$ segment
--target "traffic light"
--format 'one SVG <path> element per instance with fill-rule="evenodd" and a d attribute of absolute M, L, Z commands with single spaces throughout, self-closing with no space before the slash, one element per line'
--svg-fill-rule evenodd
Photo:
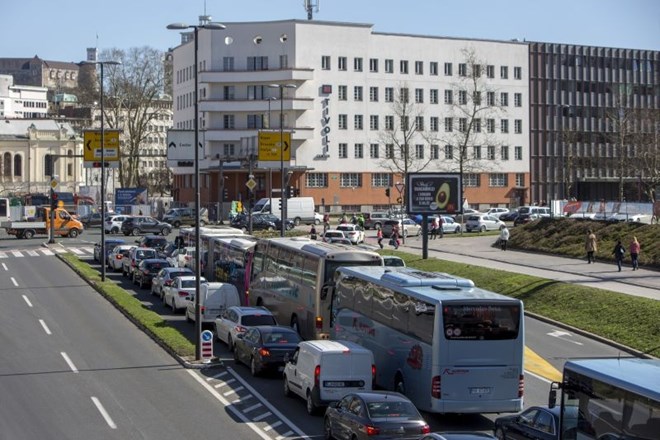
<path fill-rule="evenodd" d="M 295 196 L 295 187 L 291 186 L 287 186 L 287 198 L 291 198 Z"/>
<path fill-rule="evenodd" d="M 390 189 L 389 187 L 385 189 L 385 194 L 389 199 L 390 195 Z"/>
<path fill-rule="evenodd" d="M 282 209 L 282 199 L 281 197 L 278 201 L 278 209 L 281 213 Z"/>
<path fill-rule="evenodd" d="M 51 198 L 51 209 L 56 209 L 58 205 L 58 195 L 55 191 L 51 189 L 51 194 L 50 192 Z"/>
<path fill-rule="evenodd" d="M 225 201 L 229 200 L 229 192 L 228 188 L 224 188 L 223 191 L 223 201 Z"/>
<path fill-rule="evenodd" d="M 299 188 L 295 187 L 294 186 L 293 193 L 294 197 L 298 197 L 300 194 L 300 192 Z"/>

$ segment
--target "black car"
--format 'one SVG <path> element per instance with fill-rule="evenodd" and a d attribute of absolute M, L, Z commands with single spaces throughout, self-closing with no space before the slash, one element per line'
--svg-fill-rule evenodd
<path fill-rule="evenodd" d="M 366 391 L 346 394 L 339 402 L 334 402 L 327 408 L 324 419 L 324 434 L 326 439 L 334 438 L 339 439 L 353 439 L 357 440 L 373 438 L 377 438 L 381 435 L 385 438 L 397 438 L 416 439 L 422 435 L 430 433 L 430 428 L 412 402 L 402 394 L 386 391 Z"/>
<path fill-rule="evenodd" d="M 145 247 L 157 249 L 160 252 L 164 252 L 169 243 L 166 237 L 162 236 L 150 235 L 146 235 L 137 241 L 139 247 Z"/>
<path fill-rule="evenodd" d="M 512 439 L 549 440 L 555 440 L 559 439 L 559 429 L 560 406 L 551 408 L 540 406 L 533 406 L 519 414 L 499 417 L 495 421 L 495 426 L 494 431 L 495 435 L 499 440 Z M 569 428 L 577 426 L 577 407 L 567 407 L 565 426 Z"/>
<path fill-rule="evenodd" d="M 127 236 L 130 235 L 140 235 L 146 233 L 160 234 L 164 236 L 169 235 L 172 230 L 172 226 L 169 223 L 161 222 L 154 218 L 149 216 L 131 216 L 122 222 L 121 229 L 122 233 Z"/>
<path fill-rule="evenodd" d="M 281 226 L 281 222 L 279 218 L 272 214 L 268 213 L 262 214 L 252 214 L 252 231 L 263 230 L 273 231 L 280 230 Z M 247 215 L 243 214 L 234 217 L 231 223 L 231 226 L 247 231 L 249 219 Z M 294 223 L 290 220 L 286 220 L 286 230 L 290 230 L 294 228 Z"/>
<path fill-rule="evenodd" d="M 509 221 L 515 221 L 518 215 L 518 212 L 516 211 L 510 211 L 510 212 L 502 214 L 499 217 L 499 219 L 506 222 Z"/>
<path fill-rule="evenodd" d="M 526 224 L 532 221 L 533 219 L 530 214 L 518 214 L 514 220 L 513 223 L 514 226 L 518 226 L 521 225 Z"/>
<path fill-rule="evenodd" d="M 249 328 L 245 333 L 239 333 L 234 344 L 234 358 L 237 363 L 241 362 L 249 366 L 252 375 L 256 376 L 267 370 L 281 373 L 284 367 L 286 354 L 292 355 L 298 346 L 301 338 L 297 332 L 290 327 L 284 326 L 258 326 Z"/>
<path fill-rule="evenodd" d="M 91 213 L 85 214 L 80 216 L 80 220 L 86 228 L 100 226 L 103 224 L 101 213 L 97 212 L 93 212 L 95 213 Z"/>
<path fill-rule="evenodd" d="M 140 288 L 144 288 L 146 285 L 150 285 L 153 278 L 158 274 L 160 270 L 167 267 L 171 267 L 170 263 L 167 260 L 158 258 L 154 259 L 149 258 L 141 261 L 138 266 L 133 272 L 133 284 L 137 284 Z"/>

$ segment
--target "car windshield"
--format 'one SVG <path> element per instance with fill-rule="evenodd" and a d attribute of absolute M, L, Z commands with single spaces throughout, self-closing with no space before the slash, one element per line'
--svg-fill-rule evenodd
<path fill-rule="evenodd" d="M 271 315 L 247 315 L 242 317 L 241 322 L 244 325 L 248 326 L 269 325 L 275 325 L 277 324 L 274 317 Z"/>
<path fill-rule="evenodd" d="M 379 401 L 377 402 L 371 402 L 367 403 L 367 410 L 370 417 L 373 420 L 385 418 L 398 418 L 417 419 L 421 419 L 421 416 L 412 403 L 400 401 Z"/>
<path fill-rule="evenodd" d="M 268 333 L 264 331 L 263 336 L 264 343 L 273 344 L 287 344 L 292 343 L 294 344 L 300 342 L 301 340 L 300 336 L 294 332 L 288 332 L 275 331 Z"/>

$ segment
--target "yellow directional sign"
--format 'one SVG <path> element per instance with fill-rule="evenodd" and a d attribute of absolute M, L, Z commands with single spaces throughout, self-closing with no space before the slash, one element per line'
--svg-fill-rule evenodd
<path fill-rule="evenodd" d="M 290 161 L 291 155 L 291 132 L 267 131 L 260 131 L 258 141 L 258 161 Z M 283 143 L 283 149 L 280 147 L 281 143 Z"/>
<path fill-rule="evenodd" d="M 84 156 L 84 161 L 89 162 L 96 162 L 100 161 L 102 156 L 101 145 L 101 130 L 89 130 L 84 132 L 84 142 L 83 146 Z M 119 130 L 104 130 L 104 150 L 103 154 L 105 162 L 115 162 L 119 160 Z"/>

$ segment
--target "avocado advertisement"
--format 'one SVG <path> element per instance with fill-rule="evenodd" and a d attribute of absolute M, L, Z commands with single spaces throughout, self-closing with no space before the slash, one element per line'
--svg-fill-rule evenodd
<path fill-rule="evenodd" d="M 461 211 L 462 187 L 459 173 L 408 173 L 406 185 L 408 214 L 454 214 Z"/>

